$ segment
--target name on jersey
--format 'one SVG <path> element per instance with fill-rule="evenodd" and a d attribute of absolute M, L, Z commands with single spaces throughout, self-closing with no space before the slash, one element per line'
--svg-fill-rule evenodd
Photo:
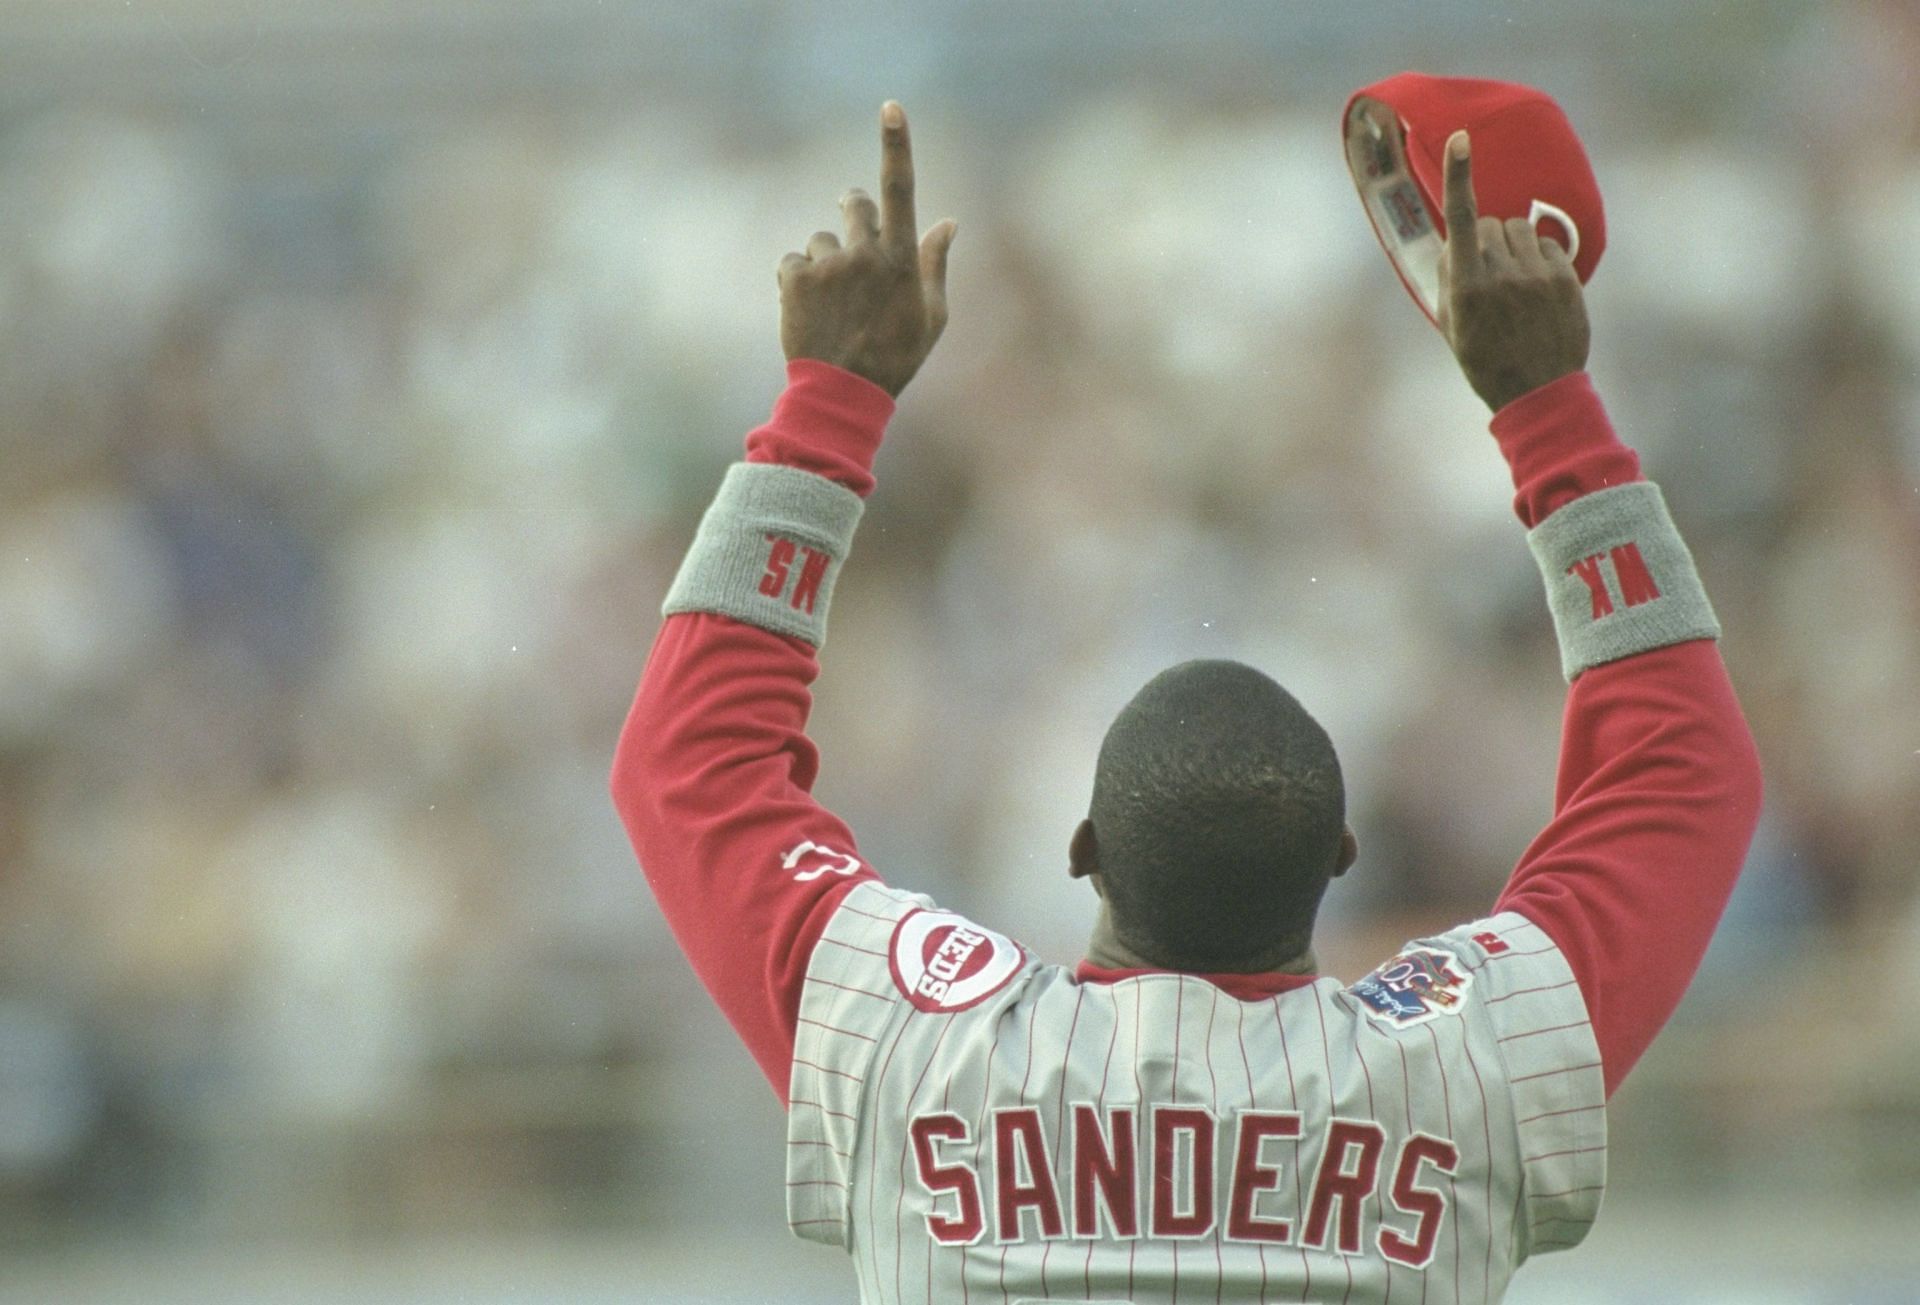
<path fill-rule="evenodd" d="M 1062 1239 L 1211 1238 L 1218 1228 L 1228 1242 L 1327 1249 L 1353 1256 L 1369 1249 L 1412 1268 L 1430 1264 L 1450 1203 L 1441 1181 L 1455 1174 L 1461 1157 L 1453 1141 L 1416 1132 L 1391 1149 L 1387 1131 L 1376 1121 L 1335 1117 L 1313 1127 L 1297 1112 L 1244 1110 L 1227 1120 L 1200 1106 L 1108 1107 L 1076 1102 L 1065 1119 L 1066 1139 L 1049 1138 L 1038 1107 L 995 1109 L 978 1139 L 966 1118 L 947 1112 L 920 1114 L 908 1126 L 920 1187 L 929 1199 L 924 1223 L 935 1242 L 970 1246 L 992 1231 L 996 1243 Z"/>
<path fill-rule="evenodd" d="M 917 910 L 902 918 L 896 926 L 889 950 L 890 972 L 900 992 L 919 1010 L 930 1012 L 954 1012 L 972 1007 L 1005 986 L 1024 964 L 1024 951 L 1011 940 L 948 912 Z"/>
<path fill-rule="evenodd" d="M 1457 1014 L 1474 977 L 1452 952 L 1437 948 L 1415 947 L 1403 951 L 1349 988 L 1370 1017 L 1396 1027 L 1410 1027 L 1446 1014 Z"/>

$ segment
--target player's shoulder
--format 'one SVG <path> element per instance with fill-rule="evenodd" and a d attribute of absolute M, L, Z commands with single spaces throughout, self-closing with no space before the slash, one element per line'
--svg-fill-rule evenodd
<path fill-rule="evenodd" d="M 1572 971 L 1552 938 L 1522 914 L 1508 911 L 1403 944 L 1394 954 L 1346 989 L 1367 1019 L 1393 1030 L 1405 1029 L 1485 1009 L 1521 993 L 1556 991 L 1574 986 Z"/>
<path fill-rule="evenodd" d="M 814 959 L 831 968 L 851 961 L 877 981 L 883 972 L 890 995 L 926 1013 L 953 1013 L 971 1009 L 1008 990 L 1018 979 L 1044 969 L 1031 951 L 1007 935 L 940 906 L 926 896 L 864 880 L 845 896 L 829 921 Z"/>

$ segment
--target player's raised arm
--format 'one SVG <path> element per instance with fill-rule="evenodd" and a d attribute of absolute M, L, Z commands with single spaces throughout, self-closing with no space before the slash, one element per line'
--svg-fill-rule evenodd
<path fill-rule="evenodd" d="M 830 914 L 855 881 L 872 878 L 846 825 L 810 797 L 819 758 L 805 731 L 831 594 L 873 479 L 871 467 L 897 396 L 927 357 L 946 323 L 945 268 L 955 224 L 946 221 L 916 239 L 909 127 L 898 104 L 883 107 L 880 203 L 854 189 L 841 200 L 844 238 L 822 230 L 779 264 L 782 339 L 789 379 L 768 423 L 748 435 L 745 461 L 731 468 L 665 601 L 665 617 L 615 754 L 612 793 L 649 883 L 689 959 L 778 1092 L 786 1096 L 799 996 L 810 954 Z"/>
<path fill-rule="evenodd" d="M 1441 327 L 1473 388 L 1496 410 L 1492 429 L 1513 471 L 1518 511 L 1544 578 L 1569 684 L 1553 819 L 1522 857 L 1498 905 L 1531 918 L 1559 944 L 1580 984 L 1610 1094 L 1657 1034 L 1692 979 L 1733 887 L 1759 814 L 1760 778 L 1754 747 L 1715 644 L 1720 628 L 1658 489 L 1641 479 L 1638 458 L 1616 436 L 1584 370 L 1590 332 L 1581 287 L 1565 249 L 1526 222 L 1477 216 L 1469 141 L 1462 132 L 1447 143 L 1444 210 L 1450 238 L 1442 259 Z"/>

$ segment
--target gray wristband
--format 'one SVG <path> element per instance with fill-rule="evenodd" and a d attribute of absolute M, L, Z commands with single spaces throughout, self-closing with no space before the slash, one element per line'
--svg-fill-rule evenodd
<path fill-rule="evenodd" d="M 780 465 L 738 463 L 730 467 L 663 604 L 663 616 L 684 612 L 718 613 L 819 646 L 824 643 L 830 596 L 864 506 L 862 498 L 839 484 L 806 471 Z"/>
<path fill-rule="evenodd" d="M 1564 676 L 1570 681 L 1584 669 L 1671 644 L 1720 635 L 1720 629 L 1688 550 L 1672 522 L 1658 486 L 1646 481 L 1590 493 L 1557 510 L 1527 535 L 1543 577 L 1561 651 Z"/>

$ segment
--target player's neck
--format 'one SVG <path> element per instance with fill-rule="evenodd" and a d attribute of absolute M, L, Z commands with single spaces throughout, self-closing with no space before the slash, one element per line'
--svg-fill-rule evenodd
<path fill-rule="evenodd" d="M 1202 971 L 1188 967 L 1169 967 L 1144 957 L 1117 936 L 1107 911 L 1103 907 L 1096 920 L 1086 952 L 1086 961 L 1095 967 L 1111 970 L 1162 970 L 1179 969 L 1197 973 Z M 1277 973 L 1313 975 L 1318 973 L 1317 960 L 1309 948 L 1290 957 L 1275 957 L 1273 963 L 1220 967 L 1205 971 L 1212 973 Z"/>

